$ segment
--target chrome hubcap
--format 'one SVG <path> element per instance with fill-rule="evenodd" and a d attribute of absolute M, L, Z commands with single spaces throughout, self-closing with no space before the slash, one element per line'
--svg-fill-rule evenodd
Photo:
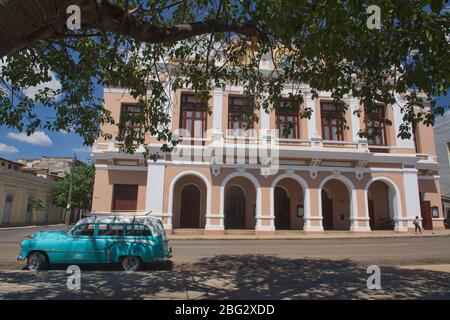
<path fill-rule="evenodd" d="M 28 268 L 31 270 L 36 270 L 38 266 L 39 262 L 39 260 L 37 256 L 36 255 L 32 255 L 29 259 L 28 264 Z"/>
<path fill-rule="evenodd" d="M 135 271 L 137 268 L 139 264 L 139 262 L 138 258 L 134 257 L 129 257 L 125 258 L 123 263 L 124 267 L 125 270 L 130 271 Z"/>

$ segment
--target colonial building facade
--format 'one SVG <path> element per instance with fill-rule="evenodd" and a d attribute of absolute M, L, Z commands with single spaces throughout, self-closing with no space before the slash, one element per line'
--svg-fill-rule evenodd
<path fill-rule="evenodd" d="M 23 170 L 24 166 L 23 164 L 0 158 L 0 227 L 18 226 L 36 224 L 53 224 L 63 222 L 64 209 L 56 207 L 53 203 L 53 193 L 58 181 L 62 179 L 57 176 L 47 174 L 45 177 L 39 174 L 34 174 Z M 33 215 L 32 200 L 34 198 L 40 199 L 45 209 L 38 215 Z"/>
<path fill-rule="evenodd" d="M 380 105 L 376 111 L 368 114 L 356 98 L 346 97 L 349 107 L 346 117 L 348 128 L 342 133 L 337 133 L 335 122 L 330 119 L 336 111 L 329 93 L 323 92 L 314 100 L 307 85 L 303 88 L 305 105 L 314 110 L 311 119 L 300 119 L 297 114 L 282 111 L 269 113 L 248 106 L 249 98 L 244 96 L 242 87 L 226 86 L 213 89 L 209 103 L 211 113 L 187 90 L 169 91 L 174 104 L 171 110 L 173 131 L 178 133 L 182 141 L 172 153 L 162 155 L 158 161 L 143 159 L 141 145 L 134 154 L 119 153 L 119 143 L 114 140 L 98 139 L 93 148 L 96 171 L 92 212 L 108 211 L 147 212 L 161 219 L 169 232 L 184 228 L 200 229 L 207 234 L 222 234 L 234 229 L 246 229 L 256 233 L 273 233 L 279 230 L 302 230 L 306 232 L 322 232 L 326 230 L 347 230 L 357 232 L 385 229 L 405 232 L 414 227 L 412 221 L 419 216 L 425 229 L 442 229 L 443 222 L 433 129 L 422 124 L 415 128 L 413 138 L 405 140 L 396 137 L 402 117 L 399 105 Z M 135 112 L 134 99 L 122 88 L 104 90 L 105 106 L 118 122 L 124 113 L 131 115 Z M 369 141 L 358 138 L 358 131 L 366 126 L 380 128 L 381 135 Z M 249 125 L 236 112 L 255 113 L 260 120 Z M 153 150 L 159 150 L 161 143 L 156 138 L 148 135 L 145 143 Z M 116 126 L 104 126 L 102 130 L 115 136 L 120 134 Z M 393 122 L 393 126 L 385 126 L 380 120 L 385 116 Z M 362 111 L 360 118 L 352 113 L 357 109 Z"/>

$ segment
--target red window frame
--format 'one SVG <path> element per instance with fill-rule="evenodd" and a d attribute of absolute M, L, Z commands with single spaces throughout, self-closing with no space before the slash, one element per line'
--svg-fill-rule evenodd
<path fill-rule="evenodd" d="M 183 93 L 181 96 L 181 106 L 180 129 L 188 129 L 188 124 L 190 121 L 190 126 L 193 131 L 188 133 L 190 138 L 199 137 L 204 138 L 207 130 L 207 106 L 202 102 L 195 98 L 194 94 L 187 93 Z M 199 135 L 195 131 L 195 122 L 199 120 L 201 121 L 201 131 Z"/>
<path fill-rule="evenodd" d="M 415 149 L 415 152 L 418 153 L 419 151 L 419 147 L 417 137 L 416 138 L 417 132 L 417 127 L 418 123 L 415 121 L 413 121 L 412 124 L 412 132 Z"/>
<path fill-rule="evenodd" d="M 228 100 L 228 129 L 246 129 L 254 127 L 254 123 L 252 118 L 254 110 L 254 103 L 252 99 L 248 97 L 242 96 L 230 96 Z M 243 114 L 248 116 L 249 120 L 246 120 L 245 117 L 242 117 Z M 243 103 L 236 103 L 240 100 Z M 235 124 L 237 121 L 238 125 L 236 127 Z"/>
<path fill-rule="evenodd" d="M 343 132 L 337 133 L 337 127 L 336 122 L 332 120 L 338 118 L 340 115 L 338 108 L 339 107 L 331 102 L 320 102 L 321 119 L 322 135 L 323 140 L 336 141 L 344 141 L 344 137 Z M 332 110 L 326 110 L 323 106 L 332 106 Z M 335 135 L 336 139 L 333 139 L 333 135 Z"/>
<path fill-rule="evenodd" d="M 299 116 L 297 112 L 292 111 L 288 110 L 288 106 L 282 101 L 276 110 L 276 126 L 279 132 L 279 138 L 290 139 L 300 139 L 300 135 Z M 289 126 L 289 124 L 293 124 L 289 133 L 290 137 L 285 135 L 282 129 L 281 130 L 281 125 Z"/>
<path fill-rule="evenodd" d="M 119 138 L 120 140 L 124 140 L 125 136 L 125 128 L 127 128 L 132 131 L 139 130 L 140 132 L 142 128 L 142 124 L 137 124 L 132 120 L 135 118 L 140 118 L 142 114 L 142 112 L 141 108 L 134 104 L 122 104 L 121 106 L 120 119 L 121 122 L 125 121 L 124 128 L 119 129 Z M 125 115 L 129 115 L 127 114 L 132 115 L 129 117 Z"/>
<path fill-rule="evenodd" d="M 380 134 L 374 137 L 375 138 L 368 139 L 368 144 L 374 146 L 387 146 L 386 125 L 384 121 L 385 117 L 385 105 L 375 105 L 369 113 L 365 107 L 365 118 L 366 130 L 370 133 L 371 128 L 379 128 Z"/>

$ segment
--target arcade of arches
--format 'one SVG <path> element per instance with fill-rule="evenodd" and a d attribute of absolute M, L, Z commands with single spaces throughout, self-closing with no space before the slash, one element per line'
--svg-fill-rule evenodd
<path fill-rule="evenodd" d="M 366 189 L 360 185 L 360 191 L 364 196 L 359 195 L 359 199 L 352 199 L 352 195 L 356 194 L 353 183 L 346 178 L 335 177 L 324 179 L 320 187 L 317 180 L 315 189 L 306 185 L 309 189 L 305 190 L 305 184 L 290 176 L 284 177 L 270 187 L 262 187 L 257 180 L 245 175 L 236 175 L 222 184 L 223 179 L 216 185 L 206 183 L 207 179 L 196 175 L 187 174 L 176 180 L 172 192 L 173 209 L 171 225 L 173 229 L 191 228 L 208 230 L 211 225 L 215 228 L 210 230 L 258 230 L 258 226 L 263 226 L 267 231 L 286 230 L 313 230 L 306 228 L 308 218 L 314 221 L 314 214 L 318 216 L 319 223 L 313 231 L 332 230 L 350 230 L 355 231 L 388 230 L 406 231 L 409 226 L 405 219 L 396 219 L 397 214 L 401 217 L 404 211 L 398 187 L 382 178 L 365 181 Z M 260 193 L 261 203 L 270 203 L 270 212 L 258 212 L 258 193 Z M 207 212 L 213 205 L 207 203 L 213 199 L 220 203 L 220 210 L 216 208 L 214 212 Z M 213 186 L 217 194 L 220 189 L 221 198 L 212 194 Z M 311 210 L 314 206 L 314 201 L 318 201 L 317 210 Z M 305 198 L 307 193 L 309 197 L 309 205 Z M 208 191 L 211 195 L 212 199 L 208 199 Z M 366 202 L 361 201 L 361 197 L 365 197 Z M 317 195 L 313 199 L 314 191 Z"/>

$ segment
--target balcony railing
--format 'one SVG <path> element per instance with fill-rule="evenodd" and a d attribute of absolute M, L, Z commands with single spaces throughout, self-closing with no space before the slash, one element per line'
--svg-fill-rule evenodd
<path fill-rule="evenodd" d="M 358 149 L 358 142 L 340 141 L 333 141 L 325 140 L 327 141 L 323 141 L 323 146 L 324 148 L 339 149 Z"/>
<path fill-rule="evenodd" d="M 307 148 L 311 147 L 311 142 L 310 140 L 292 139 L 280 138 L 276 140 L 278 145 L 282 146 L 286 146 L 303 147 Z"/>
<path fill-rule="evenodd" d="M 225 136 L 225 143 L 245 144 L 256 144 L 260 143 L 261 140 L 257 137 L 249 136 Z"/>

